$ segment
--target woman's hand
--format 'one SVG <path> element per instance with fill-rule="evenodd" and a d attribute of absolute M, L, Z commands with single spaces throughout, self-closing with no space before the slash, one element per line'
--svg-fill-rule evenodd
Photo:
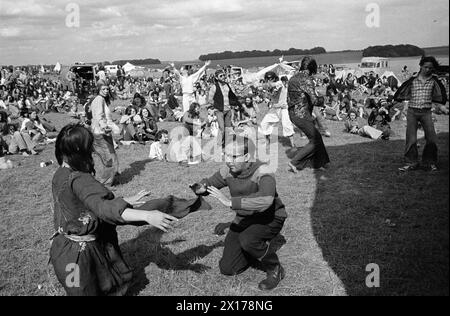
<path fill-rule="evenodd" d="M 202 195 L 206 193 L 207 192 L 207 188 L 204 184 L 198 183 L 191 185 L 190 187 L 196 195 Z"/>
<path fill-rule="evenodd" d="M 157 210 L 153 210 L 155 211 L 147 211 L 145 217 L 145 221 L 149 224 L 167 233 L 169 229 L 173 228 L 173 224 L 179 221 L 178 220 L 178 219 L 170 215 L 161 212 Z"/>
<path fill-rule="evenodd" d="M 210 195 L 214 197 L 220 201 L 223 205 L 227 207 L 231 207 L 232 206 L 232 202 L 219 190 L 215 187 L 211 186 L 209 186 L 207 190 Z"/>
<path fill-rule="evenodd" d="M 146 202 L 140 201 L 140 200 L 146 196 L 147 196 L 151 193 L 149 191 L 143 190 L 141 191 L 135 195 L 124 199 L 127 203 L 133 206 L 144 204 Z"/>

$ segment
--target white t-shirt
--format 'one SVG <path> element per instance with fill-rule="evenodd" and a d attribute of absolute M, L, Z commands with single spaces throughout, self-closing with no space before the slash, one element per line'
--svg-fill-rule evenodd
<path fill-rule="evenodd" d="M 160 160 L 160 161 L 164 160 L 164 157 L 161 143 L 158 141 L 153 143 L 152 143 L 150 147 L 149 158 L 152 159 Z"/>

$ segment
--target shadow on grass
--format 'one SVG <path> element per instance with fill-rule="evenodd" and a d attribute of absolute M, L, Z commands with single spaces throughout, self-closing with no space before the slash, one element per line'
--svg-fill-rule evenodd
<path fill-rule="evenodd" d="M 311 211 L 312 226 L 315 238 L 323 253 L 323 257 L 342 282 L 348 295 L 449 295 L 449 202 L 448 133 L 438 134 L 438 145 L 440 158 L 439 171 L 434 173 L 423 171 L 419 171 L 403 174 L 397 172 L 397 168 L 403 165 L 403 156 L 404 141 L 381 141 L 359 144 L 353 144 L 327 148 L 332 162 L 331 168 L 326 173 L 316 172 L 317 187 L 315 201 Z M 370 288 L 366 287 L 366 279 L 373 270 L 366 272 L 366 266 L 372 263 L 378 264 L 380 271 L 380 288 Z"/>
<path fill-rule="evenodd" d="M 150 228 L 144 231 L 135 238 L 120 245 L 123 254 L 133 271 L 133 283 L 128 291 L 127 295 L 138 295 L 140 291 L 144 290 L 149 283 L 145 270 L 152 262 L 159 268 L 165 270 L 179 271 L 186 270 L 194 271 L 196 273 L 202 273 L 212 268 L 195 262 L 197 260 L 205 257 L 215 249 L 224 245 L 221 241 L 209 246 L 203 245 L 197 246 L 176 255 L 169 249 L 166 246 L 183 242 L 185 240 L 176 240 L 169 242 L 161 242 L 162 232 Z"/>
<path fill-rule="evenodd" d="M 150 159 L 145 159 L 147 160 L 138 161 L 131 163 L 129 168 L 123 171 L 119 176 L 116 183 L 122 185 L 127 184 L 132 181 L 134 177 L 139 175 L 145 168 L 146 164 L 152 162 L 152 160 Z"/>

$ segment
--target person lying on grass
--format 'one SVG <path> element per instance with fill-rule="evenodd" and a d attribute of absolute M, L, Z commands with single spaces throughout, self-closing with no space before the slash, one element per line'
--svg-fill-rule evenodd
<path fill-rule="evenodd" d="M 218 200 L 225 206 L 237 214 L 225 239 L 225 246 L 222 258 L 219 264 L 221 273 L 230 276 L 241 274 L 252 264 L 261 266 L 267 272 L 267 277 L 259 285 L 259 290 L 271 290 L 277 287 L 285 274 L 272 243 L 275 237 L 279 235 L 287 215 L 285 208 L 277 193 L 275 178 L 267 169 L 266 165 L 255 159 L 255 149 L 253 143 L 247 138 L 236 138 L 241 141 L 234 141 L 225 146 L 225 153 L 227 164 L 211 177 L 200 181 L 191 187 L 197 195 L 210 195 Z M 228 198 L 219 190 L 227 186 L 231 194 L 231 199 Z"/>
<path fill-rule="evenodd" d="M 380 139 L 383 134 L 383 132 L 375 128 L 368 125 L 365 125 L 360 122 L 359 121 L 356 112 L 357 111 L 351 110 L 345 123 L 345 132 L 371 138 L 375 140 Z"/>
<path fill-rule="evenodd" d="M 95 170 L 92 156 L 94 137 L 90 131 L 81 125 L 71 124 L 64 127 L 58 135 L 55 148 L 55 155 L 60 167 L 53 176 L 52 189 L 54 205 L 54 227 L 56 231 L 52 238 L 50 253 L 50 259 L 58 279 L 69 296 L 125 295 L 132 279 L 131 269 L 124 260 L 119 246 L 116 225 L 140 225 L 149 224 L 167 233 L 179 219 L 205 206 L 200 198 L 184 200 L 171 196 L 164 199 L 152 200 L 142 205 L 141 199 L 150 193 L 143 190 L 133 197 L 125 198 L 117 197 L 102 184 L 94 178 Z M 137 210 L 132 207 L 140 205 Z"/>

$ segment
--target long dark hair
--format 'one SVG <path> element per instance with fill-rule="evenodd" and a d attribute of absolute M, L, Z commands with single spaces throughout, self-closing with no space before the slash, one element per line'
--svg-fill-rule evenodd
<path fill-rule="evenodd" d="M 305 56 L 302 60 L 300 70 L 307 70 L 309 71 L 309 75 L 313 75 L 317 73 L 317 69 L 318 69 L 317 63 L 314 58 L 313 58 L 310 56 Z"/>
<path fill-rule="evenodd" d="M 80 124 L 68 124 L 60 132 L 57 137 L 55 148 L 55 155 L 59 165 L 61 166 L 65 161 L 73 170 L 93 174 L 95 174 L 94 163 L 92 156 L 94 138 L 91 132 Z"/>
<path fill-rule="evenodd" d="M 195 112 L 195 108 L 201 106 L 196 102 L 192 102 L 190 106 L 188 111 L 189 115 L 193 118 L 198 118 L 199 116 L 199 114 Z"/>

